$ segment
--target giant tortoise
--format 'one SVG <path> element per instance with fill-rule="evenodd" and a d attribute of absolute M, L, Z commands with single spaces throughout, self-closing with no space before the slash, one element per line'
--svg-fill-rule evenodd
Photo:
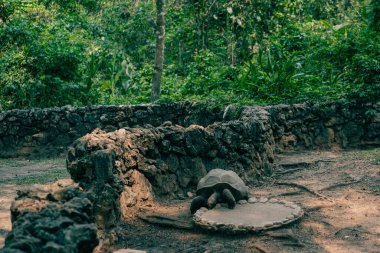
<path fill-rule="evenodd" d="M 210 209 L 214 208 L 217 203 L 223 202 L 227 202 L 229 208 L 232 209 L 236 206 L 236 201 L 248 199 L 248 188 L 239 176 L 233 171 L 229 170 L 217 169 L 213 169 L 199 181 L 196 192 L 196 196 L 193 200 L 191 204 L 190 209 L 191 213 L 195 213 L 199 208 L 204 207 Z"/>

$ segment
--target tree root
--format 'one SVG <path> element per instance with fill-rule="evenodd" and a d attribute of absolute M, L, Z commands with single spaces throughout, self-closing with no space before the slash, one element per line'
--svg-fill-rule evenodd
<path fill-rule="evenodd" d="M 298 242 L 299 243 L 285 243 L 282 245 L 286 246 L 299 247 L 302 248 L 300 247 L 304 247 L 306 246 L 302 243 Z"/>
<path fill-rule="evenodd" d="M 281 170 L 274 171 L 276 172 L 273 174 L 278 175 L 282 175 L 295 172 L 298 171 L 306 169 L 304 168 L 294 168 L 296 169 Z"/>
<path fill-rule="evenodd" d="M 289 242 L 286 242 L 282 244 L 286 246 L 301 247 L 305 247 L 305 244 L 303 243 L 297 238 L 290 234 L 286 234 L 270 232 L 265 234 L 275 239 L 284 240 Z"/>
<path fill-rule="evenodd" d="M 293 242 L 296 241 L 298 242 L 299 240 L 292 235 L 287 233 L 279 233 L 273 232 L 269 232 L 264 235 L 266 235 L 276 239 L 286 240 L 293 241 Z"/>
<path fill-rule="evenodd" d="M 263 253 L 268 253 L 268 251 L 264 249 L 264 248 L 260 246 L 255 244 L 256 245 L 252 245 L 252 247 L 256 249 L 258 252 Z"/>
<path fill-rule="evenodd" d="M 330 190 L 341 187 L 350 185 L 355 184 L 360 182 L 362 180 L 358 180 L 354 181 L 345 183 L 340 183 L 332 185 L 326 187 L 321 189 L 321 191 Z"/>
<path fill-rule="evenodd" d="M 305 169 L 313 165 L 313 163 L 307 162 L 300 162 L 298 163 L 292 163 L 284 164 L 280 164 L 281 167 L 286 168 L 296 168 Z"/>
<path fill-rule="evenodd" d="M 278 185 L 284 185 L 289 186 L 296 187 L 300 189 L 304 190 L 314 195 L 322 198 L 329 199 L 328 197 L 313 190 L 303 185 L 295 183 L 281 182 L 277 182 Z"/>
<path fill-rule="evenodd" d="M 138 217 L 146 222 L 158 225 L 183 229 L 187 229 L 190 230 L 194 228 L 194 223 L 190 220 L 183 220 L 176 217 L 172 217 L 154 214 L 138 214 Z"/>
<path fill-rule="evenodd" d="M 322 160 L 316 160 L 315 163 L 322 162 L 328 163 L 332 162 L 336 162 L 334 160 L 330 160 L 326 159 L 328 160 L 324 159 L 320 159 Z"/>
<path fill-rule="evenodd" d="M 275 195 L 274 196 L 274 197 L 285 196 L 291 196 L 300 194 L 302 191 L 298 191 L 300 190 L 296 191 L 282 193 Z"/>
<path fill-rule="evenodd" d="M 306 212 L 308 212 L 319 211 L 320 209 L 327 208 L 335 206 L 334 204 L 330 205 L 322 205 L 311 207 L 304 208 Z"/>

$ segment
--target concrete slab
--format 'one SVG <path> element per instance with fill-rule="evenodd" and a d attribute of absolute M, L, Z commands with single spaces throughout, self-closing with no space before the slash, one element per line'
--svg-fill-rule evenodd
<path fill-rule="evenodd" d="M 256 232 L 281 226 L 297 220 L 303 216 L 303 212 L 300 206 L 290 202 L 275 199 L 261 198 L 251 198 L 247 203 L 239 204 L 233 209 L 229 209 L 220 205 L 213 209 L 209 210 L 205 208 L 201 208 L 195 213 L 193 217 L 195 224 L 205 229 L 217 231 L 224 231 L 232 233 Z"/>

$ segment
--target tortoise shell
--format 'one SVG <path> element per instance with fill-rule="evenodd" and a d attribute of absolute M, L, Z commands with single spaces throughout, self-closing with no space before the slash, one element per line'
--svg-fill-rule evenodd
<path fill-rule="evenodd" d="M 199 195 L 205 194 L 210 196 L 215 190 L 220 191 L 224 189 L 229 189 L 234 196 L 237 201 L 243 199 L 248 199 L 248 188 L 240 177 L 233 171 L 229 170 L 217 169 L 213 169 L 199 181 L 197 188 L 196 194 Z"/>

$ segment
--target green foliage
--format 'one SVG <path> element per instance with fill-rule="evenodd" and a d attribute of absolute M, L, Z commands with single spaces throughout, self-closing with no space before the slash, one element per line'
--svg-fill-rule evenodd
<path fill-rule="evenodd" d="M 255 0 L 220 0 L 181 1 L 167 0 L 166 5 L 166 41 L 165 62 L 161 101 L 196 100 L 214 101 L 218 103 L 247 103 L 252 104 L 287 103 L 344 99 L 361 102 L 378 101 L 380 97 L 380 49 L 379 16 L 380 4 L 378 0 L 351 1 L 345 0 L 332 1 L 326 0 L 283 0 L 279 1 Z M 35 0 L 0 0 L 0 110 L 12 108 L 57 106 L 68 104 L 78 105 L 100 103 L 142 103 L 149 102 L 155 46 L 155 1 Z"/>
<path fill-rule="evenodd" d="M 5 24 L 0 27 L 0 104 L 0 108 L 11 108 L 64 105 L 71 103 L 80 103 L 85 100 L 84 90 L 80 84 L 82 76 L 81 67 L 87 42 L 80 29 L 69 27 L 62 30 L 62 26 L 67 25 L 64 21 L 55 19 L 55 13 L 38 4 L 34 4 L 26 14 L 17 12 L 19 5 Z"/>

